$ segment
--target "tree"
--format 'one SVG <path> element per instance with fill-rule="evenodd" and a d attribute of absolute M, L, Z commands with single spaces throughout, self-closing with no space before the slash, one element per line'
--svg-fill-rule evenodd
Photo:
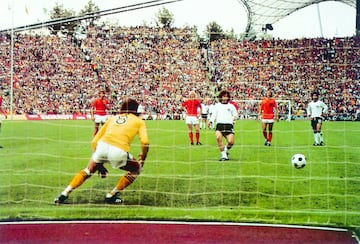
<path fill-rule="evenodd" d="M 167 28 L 171 28 L 172 25 L 174 21 L 173 15 L 169 10 L 164 7 L 162 7 L 156 14 L 156 19 L 157 17 L 156 24 L 159 26 Z"/>
<path fill-rule="evenodd" d="M 92 0 L 89 0 L 89 1 L 80 12 L 79 14 L 81 15 L 85 15 L 91 13 L 97 12 L 101 10 L 100 9 Z M 101 18 L 95 15 L 94 16 L 86 20 L 87 25 L 94 25 L 94 21 Z"/>
<path fill-rule="evenodd" d="M 67 9 L 65 9 L 63 5 L 56 2 L 56 3 L 53 9 L 51 10 L 50 15 L 50 19 L 55 20 L 59 19 L 64 19 L 69 18 L 75 16 L 75 11 Z M 63 32 L 67 32 L 72 31 L 77 24 L 73 21 L 69 21 L 69 22 L 60 23 L 56 23 L 52 24 L 50 29 L 52 34 L 56 34 L 60 31 Z"/>
<path fill-rule="evenodd" d="M 210 22 L 206 27 L 206 32 L 205 30 L 207 37 L 208 37 L 210 42 L 221 39 L 226 39 L 227 37 L 220 25 L 213 21 L 214 22 Z"/>
<path fill-rule="evenodd" d="M 230 31 L 226 33 L 227 38 L 230 39 L 237 40 L 237 36 L 234 31 L 234 29 L 231 29 Z"/>

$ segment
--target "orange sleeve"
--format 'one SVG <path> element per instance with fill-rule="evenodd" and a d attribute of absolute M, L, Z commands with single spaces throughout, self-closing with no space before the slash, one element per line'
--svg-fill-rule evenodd
<path fill-rule="evenodd" d="M 140 141 L 142 145 L 146 145 L 149 144 L 149 140 L 148 136 L 147 129 L 145 122 L 142 120 L 140 121 L 141 125 L 139 129 L 139 135 Z"/>

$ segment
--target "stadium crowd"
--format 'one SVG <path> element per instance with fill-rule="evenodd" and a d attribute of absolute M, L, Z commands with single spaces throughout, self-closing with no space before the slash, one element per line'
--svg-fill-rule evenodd
<path fill-rule="evenodd" d="M 272 88 L 278 100 L 290 100 L 292 115 L 300 117 L 304 115 L 306 105 L 310 98 L 310 93 L 314 88 L 320 91 L 322 99 L 330 108 L 330 118 L 354 119 L 359 116 L 360 100 L 360 37 L 353 37 L 328 39 L 320 38 L 311 39 L 238 41 L 231 39 L 225 39 L 212 42 L 208 45 L 200 45 L 193 28 L 171 29 L 144 27 L 110 27 L 97 26 L 87 28 L 86 36 L 79 38 L 73 36 L 35 35 L 16 33 L 14 37 L 14 46 L 12 54 L 10 33 L 0 34 L 0 77 L 4 100 L 3 107 L 9 109 L 10 96 L 6 96 L 11 86 L 11 75 L 10 68 L 13 61 L 13 112 L 17 114 L 40 114 L 88 113 L 92 101 L 100 89 L 106 91 L 113 106 L 113 111 L 117 111 L 124 96 L 130 96 L 140 101 L 146 113 L 164 118 L 177 118 L 181 113 L 180 104 L 190 91 L 195 91 L 204 99 L 214 99 L 216 93 L 221 89 L 228 89 L 240 105 L 240 115 L 255 113 L 258 104 L 241 102 L 241 100 L 260 100 L 265 94 L 266 88 Z M 287 109 L 287 103 L 280 103 L 280 113 L 285 114 Z"/>

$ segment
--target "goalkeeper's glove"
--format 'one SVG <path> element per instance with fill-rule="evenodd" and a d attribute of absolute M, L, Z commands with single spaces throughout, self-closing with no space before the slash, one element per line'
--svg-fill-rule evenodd
<path fill-rule="evenodd" d="M 101 164 L 97 164 L 96 167 L 96 171 L 98 171 L 98 175 L 102 177 L 100 178 L 106 178 L 107 176 L 108 170 L 106 169 L 102 163 Z"/>
<path fill-rule="evenodd" d="M 141 165 L 142 168 L 144 165 L 145 159 L 143 154 L 139 154 L 138 157 L 139 155 L 139 162 Z"/>

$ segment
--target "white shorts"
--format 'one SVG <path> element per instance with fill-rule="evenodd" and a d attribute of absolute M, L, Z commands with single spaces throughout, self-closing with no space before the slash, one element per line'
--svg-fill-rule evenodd
<path fill-rule="evenodd" d="M 266 124 L 273 123 L 274 123 L 274 119 L 262 119 L 262 122 Z"/>
<path fill-rule="evenodd" d="M 191 125 L 199 124 L 199 119 L 195 116 L 190 116 L 186 115 L 185 122 L 187 124 L 193 124 Z"/>
<path fill-rule="evenodd" d="M 101 141 L 97 143 L 97 146 L 95 151 L 92 156 L 92 159 L 97 163 L 102 163 L 109 162 L 113 168 L 118 169 L 126 165 L 127 163 L 128 157 L 132 159 L 132 155 L 127 153 L 127 152 L 117 147 L 111 145 L 107 143 Z"/>
<path fill-rule="evenodd" d="M 97 123 L 105 123 L 107 121 L 108 115 L 96 115 L 95 113 L 94 118 L 94 122 Z"/>

